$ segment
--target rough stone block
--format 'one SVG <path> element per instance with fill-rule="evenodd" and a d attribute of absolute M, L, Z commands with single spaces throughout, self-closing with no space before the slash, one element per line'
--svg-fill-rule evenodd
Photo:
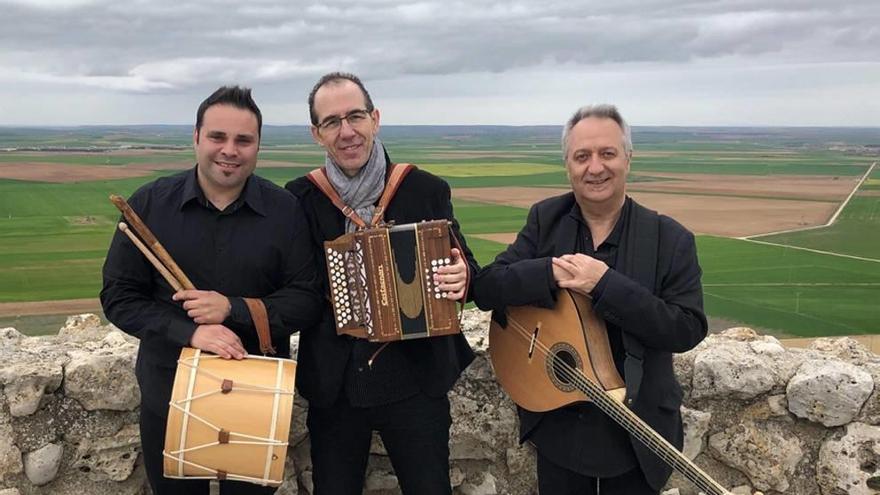
<path fill-rule="evenodd" d="M 76 350 L 69 352 L 70 360 L 66 368 L 65 389 L 67 396 L 77 400 L 87 410 L 105 409 L 114 410 L 133 410 L 140 402 L 140 392 L 134 372 L 136 353 L 136 346 L 125 345 L 125 346 L 91 352 Z"/>
<path fill-rule="evenodd" d="M 50 443 L 35 451 L 29 452 L 24 455 L 24 470 L 27 477 L 32 484 L 39 486 L 44 485 L 52 481 L 56 477 L 61 461 L 64 447 L 60 444 L 52 444 Z"/>
<path fill-rule="evenodd" d="M 789 382 L 786 391 L 789 410 L 794 414 L 829 427 L 843 425 L 853 420 L 858 414 L 862 406 L 873 391 L 874 383 L 870 374 L 853 365 L 836 359 L 824 361 L 813 360 L 805 362 Z"/>

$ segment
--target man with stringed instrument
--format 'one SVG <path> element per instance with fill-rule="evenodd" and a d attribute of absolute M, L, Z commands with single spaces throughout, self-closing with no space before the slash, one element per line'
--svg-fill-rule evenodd
<path fill-rule="evenodd" d="M 197 163 L 187 171 L 158 179 L 139 188 L 128 201 L 138 217 L 154 239 L 160 240 L 170 258 L 161 262 L 181 269 L 176 275 L 202 290 L 177 290 L 120 230 L 114 235 L 103 270 L 102 305 L 107 318 L 124 331 L 141 339 L 135 372 L 141 389 L 140 429 L 145 468 L 154 494 L 209 494 L 209 481 L 163 478 L 163 443 L 176 366 L 182 347 L 191 346 L 232 360 L 261 352 L 259 332 L 270 333 L 279 357 L 290 357 L 290 332 L 314 324 L 320 317 L 319 280 L 314 269 L 314 255 L 307 224 L 295 213 L 299 207 L 295 198 L 271 182 L 254 175 L 260 141 L 262 116 L 248 89 L 237 87 L 220 88 L 200 104 L 192 137 Z M 276 489 L 238 481 L 220 481 L 222 494 L 272 494 Z M 252 304 L 265 310 L 251 310 Z"/>
<path fill-rule="evenodd" d="M 691 349 L 705 337 L 707 329 L 694 235 L 674 220 L 643 207 L 625 194 L 632 155 L 631 131 L 615 107 L 609 104 L 581 107 L 565 125 L 562 142 L 565 164 L 572 192 L 536 203 L 529 212 L 527 222 L 513 243 L 474 278 L 475 301 L 481 308 L 493 310 L 499 338 L 507 339 L 521 329 L 524 339 L 522 356 L 493 358 L 497 375 L 529 381 L 528 372 L 552 375 L 546 386 L 572 387 L 582 382 L 591 358 L 578 355 L 573 349 L 591 339 L 587 332 L 606 327 L 601 336 L 610 352 L 607 370 L 595 370 L 595 375 L 621 375 L 625 381 L 625 396 L 601 409 L 597 400 L 586 402 L 589 395 L 580 394 L 567 404 L 530 406 L 531 410 L 519 408 L 521 441 L 530 440 L 537 448 L 539 492 L 554 495 L 577 494 L 629 495 L 658 493 L 673 469 L 657 455 L 681 448 L 683 436 L 680 409 L 682 392 L 673 374 L 672 353 Z M 505 308 L 528 305 L 552 309 L 564 295 L 563 290 L 572 291 L 592 304 L 560 330 L 568 341 L 545 346 L 540 339 L 550 328 L 508 320 L 514 312 Z M 633 416 L 634 429 L 625 429 L 610 418 L 619 410 Z M 653 451 L 635 438 L 644 433 L 649 443 L 659 444 Z M 544 353 L 548 366 L 531 366 Z M 661 437 L 654 441 L 641 429 L 651 429 Z M 506 343 L 490 341 L 490 349 Z M 505 386 L 516 402 L 522 402 Z M 600 320 L 590 319 L 593 311 Z"/>
<path fill-rule="evenodd" d="M 361 495 L 373 431 L 380 434 L 404 495 L 450 494 L 448 439 L 451 419 L 447 394 L 464 368 L 473 360 L 473 354 L 462 333 L 381 343 L 347 334 L 338 334 L 330 304 L 324 304 L 324 321 L 300 334 L 297 387 L 309 403 L 308 417 L 315 495 Z M 380 116 L 362 82 L 350 73 L 325 74 L 316 84 L 308 97 L 313 139 L 327 151 L 324 168 L 290 182 L 285 187 L 299 199 L 312 231 L 315 249 L 322 249 L 327 241 L 389 221 L 397 225 L 444 219 L 451 222 L 450 232 L 461 241 L 461 249 L 452 248 L 446 263 L 430 276 L 438 289 L 435 297 L 458 301 L 466 297 L 469 275 L 479 269 L 460 232 L 453 215 L 449 184 L 436 176 L 403 164 L 393 164 L 378 136 Z M 325 260 L 319 259 L 319 271 L 326 272 Z M 337 282 L 326 280 L 330 291 Z"/>

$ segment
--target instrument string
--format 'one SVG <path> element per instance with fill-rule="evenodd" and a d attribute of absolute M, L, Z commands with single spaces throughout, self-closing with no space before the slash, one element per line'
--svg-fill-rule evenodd
<path fill-rule="evenodd" d="M 657 433 L 632 411 L 615 399 L 600 386 L 584 375 L 582 371 L 570 365 L 555 354 L 541 340 L 535 339 L 535 346 L 543 355 L 549 357 L 554 369 L 587 396 L 606 414 L 631 433 L 664 461 L 677 470 L 696 486 L 710 495 L 724 495 L 729 493 L 691 461 L 682 454 L 664 438 Z M 517 335 L 531 341 L 532 334 L 515 320 L 509 317 L 508 322 Z"/>
<path fill-rule="evenodd" d="M 713 481 L 704 479 L 705 474 L 685 458 L 685 462 L 680 462 L 682 457 L 677 450 L 663 438 L 658 435 L 638 417 L 628 409 L 608 394 L 579 370 L 571 366 L 553 353 L 541 341 L 536 341 L 536 347 L 545 355 L 551 357 L 551 364 L 566 378 L 575 385 L 579 385 L 578 389 L 591 398 L 596 405 L 613 419 L 627 429 L 666 462 L 677 469 L 696 485 L 712 494 L 717 493 L 722 494 L 727 493 Z M 526 331 L 519 331 L 518 335 L 531 339 L 531 335 Z"/>
<path fill-rule="evenodd" d="M 560 375 L 577 385 L 579 390 L 591 398 L 596 405 L 619 424 L 627 429 L 666 462 L 677 469 L 698 487 L 707 491 L 711 494 L 722 494 L 727 493 L 711 480 L 687 459 L 682 463 L 680 453 L 663 438 L 659 436 L 638 417 L 583 374 L 580 370 L 574 368 L 553 353 L 541 342 L 537 341 L 536 346 L 543 354 L 550 357 L 552 366 L 558 370 Z M 526 331 L 518 331 L 519 336 L 531 339 L 531 335 Z"/>

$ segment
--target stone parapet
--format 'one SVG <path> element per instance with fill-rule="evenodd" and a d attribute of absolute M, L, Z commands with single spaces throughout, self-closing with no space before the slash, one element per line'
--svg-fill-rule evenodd
<path fill-rule="evenodd" d="M 875 494 L 880 488 L 880 399 L 875 383 L 880 377 L 880 358 L 852 338 L 818 339 L 807 348 L 787 348 L 773 337 L 761 336 L 746 328 L 735 328 L 709 337 L 695 349 L 675 357 L 675 370 L 684 391 L 685 454 L 733 493 L 796 494 L 800 495 Z M 143 470 L 137 422 L 140 396 L 133 370 L 138 341 L 91 315 L 72 316 L 56 336 L 26 337 L 13 328 L 0 329 L 0 494 L 149 494 Z M 453 420 L 450 445 L 451 477 L 456 495 L 535 494 L 535 452 L 517 443 L 517 416 L 513 405 L 496 383 L 488 355 L 488 314 L 473 310 L 465 313 L 465 333 L 478 356 L 450 394 Z M 306 401 L 297 396 L 283 486 L 278 494 L 312 494 L 308 435 L 305 428 Z M 374 437 L 364 493 L 374 495 L 399 493 L 396 478 L 380 438 Z M 697 493 L 687 481 L 675 474 L 664 493 L 686 495 Z M 296 335 L 292 340 L 294 353 L 298 343 Z"/>

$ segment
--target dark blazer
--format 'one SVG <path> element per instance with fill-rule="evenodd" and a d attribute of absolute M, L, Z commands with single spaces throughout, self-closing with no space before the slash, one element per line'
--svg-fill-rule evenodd
<path fill-rule="evenodd" d="M 682 444 L 683 434 L 680 412 L 682 393 L 673 373 L 672 353 L 690 350 L 706 336 L 707 324 L 702 308 L 702 290 L 693 234 L 672 219 L 648 210 L 633 202 L 627 228 L 621 238 L 617 269 L 609 269 L 600 283 L 601 293 L 593 295 L 593 306 L 599 317 L 621 328 L 626 355 L 627 405 L 660 434 L 679 448 Z M 557 287 L 552 275 L 551 258 L 575 252 L 578 221 L 572 213 L 579 214 L 572 192 L 536 203 L 530 210 L 526 224 L 513 243 L 475 277 L 474 300 L 481 309 L 496 310 L 496 320 L 507 305 L 533 304 L 551 308 L 555 301 Z M 652 487 L 660 489 L 672 470 L 633 438 L 632 442 L 639 464 Z M 521 410 L 520 432 L 522 442 L 549 416 Z M 574 456 L 576 443 L 589 443 L 590 439 L 559 438 L 552 448 L 571 451 Z M 608 449 L 614 446 L 596 445 L 597 449 Z"/>
<path fill-rule="evenodd" d="M 334 403 L 342 388 L 344 374 L 354 340 L 350 337 L 336 335 L 329 302 L 326 302 L 322 321 L 317 326 L 301 329 L 298 359 L 297 386 L 304 397 L 316 405 L 327 407 Z M 386 210 L 385 219 L 400 224 L 445 218 L 452 221 L 452 230 L 460 241 L 472 275 L 478 271 L 479 267 L 461 235 L 458 223 L 453 216 L 450 188 L 445 181 L 427 172 L 415 169 L 405 177 Z M 474 354 L 462 334 L 394 342 L 390 345 L 405 347 L 404 354 L 410 359 L 421 390 L 429 396 L 437 397 L 445 395 L 451 388 L 464 368 L 473 360 Z M 335 239 L 344 233 L 344 215 L 304 176 L 287 183 L 285 187 L 298 198 L 302 213 L 307 218 L 315 245 L 322 253 L 324 241 Z M 323 256 L 318 256 L 317 269 L 326 280 L 326 264 Z"/>

